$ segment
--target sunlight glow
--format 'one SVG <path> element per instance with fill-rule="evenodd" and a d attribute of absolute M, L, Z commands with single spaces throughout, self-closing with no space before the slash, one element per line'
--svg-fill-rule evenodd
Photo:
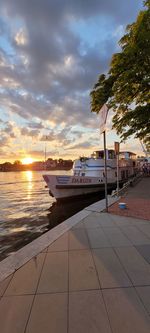
<path fill-rule="evenodd" d="M 30 164 L 34 162 L 34 160 L 30 157 L 25 157 L 27 158 L 22 159 L 22 164 Z"/>

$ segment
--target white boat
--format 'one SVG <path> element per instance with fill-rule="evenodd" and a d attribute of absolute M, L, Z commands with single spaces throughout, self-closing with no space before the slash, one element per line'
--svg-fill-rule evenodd
<path fill-rule="evenodd" d="M 90 157 L 82 157 L 74 161 L 72 172 L 72 176 L 66 175 L 42 175 L 49 189 L 49 194 L 59 200 L 80 196 L 98 192 L 104 192 L 105 188 L 105 179 L 104 156 L 104 149 L 99 151 L 95 151 Z M 123 184 L 131 177 L 135 176 L 138 171 L 136 163 L 136 154 L 129 152 L 121 152 L 119 155 L 119 184 Z M 117 185 L 117 159 L 114 150 L 110 149 L 106 151 L 107 163 L 107 184 L 108 190 L 116 189 Z"/>

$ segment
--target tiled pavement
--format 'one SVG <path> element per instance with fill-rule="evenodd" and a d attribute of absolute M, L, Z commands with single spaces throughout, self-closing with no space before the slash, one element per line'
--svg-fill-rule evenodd
<path fill-rule="evenodd" d="M 9 277 L 0 283 L 0 332 L 5 333 L 150 333 L 150 220 L 133 218 L 104 213 L 92 212 L 69 231 L 65 233 L 35 258 L 32 259 Z"/>
<path fill-rule="evenodd" d="M 119 201 L 121 202 L 125 202 L 127 207 L 127 209 L 121 210 L 120 209 L 117 202 L 110 207 L 109 208 L 109 212 L 112 213 L 123 216 L 138 217 L 136 218 L 146 219 L 150 219 L 150 177 L 145 177 L 135 186 L 131 188 L 130 189 Z"/>

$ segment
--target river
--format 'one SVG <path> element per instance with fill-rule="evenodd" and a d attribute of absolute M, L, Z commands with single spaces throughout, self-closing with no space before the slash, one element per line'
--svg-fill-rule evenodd
<path fill-rule="evenodd" d="M 86 197 L 79 200 L 75 200 L 59 204 L 49 194 L 42 176 L 43 173 L 52 174 L 71 174 L 71 171 L 66 171 L 61 170 L 57 171 L 34 171 L 12 172 L 0 172 L 0 261 L 23 246 L 39 236 L 43 233 L 51 229 L 66 219 L 79 211 L 93 202 L 98 200 L 103 197 L 99 195 L 92 195 L 90 199 Z"/>

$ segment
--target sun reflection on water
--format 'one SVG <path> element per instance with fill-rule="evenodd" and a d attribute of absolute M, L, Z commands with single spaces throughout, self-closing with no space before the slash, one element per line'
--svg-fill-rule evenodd
<path fill-rule="evenodd" d="M 27 230 L 27 226 L 20 226 L 22 227 L 18 227 L 9 229 L 9 233 L 13 233 L 22 232 Z"/>
<path fill-rule="evenodd" d="M 27 182 L 27 199 L 30 200 L 31 198 L 31 193 L 33 186 L 33 181 L 32 183 L 33 176 L 33 172 L 31 171 L 27 171 L 26 170 L 25 175 Z"/>

